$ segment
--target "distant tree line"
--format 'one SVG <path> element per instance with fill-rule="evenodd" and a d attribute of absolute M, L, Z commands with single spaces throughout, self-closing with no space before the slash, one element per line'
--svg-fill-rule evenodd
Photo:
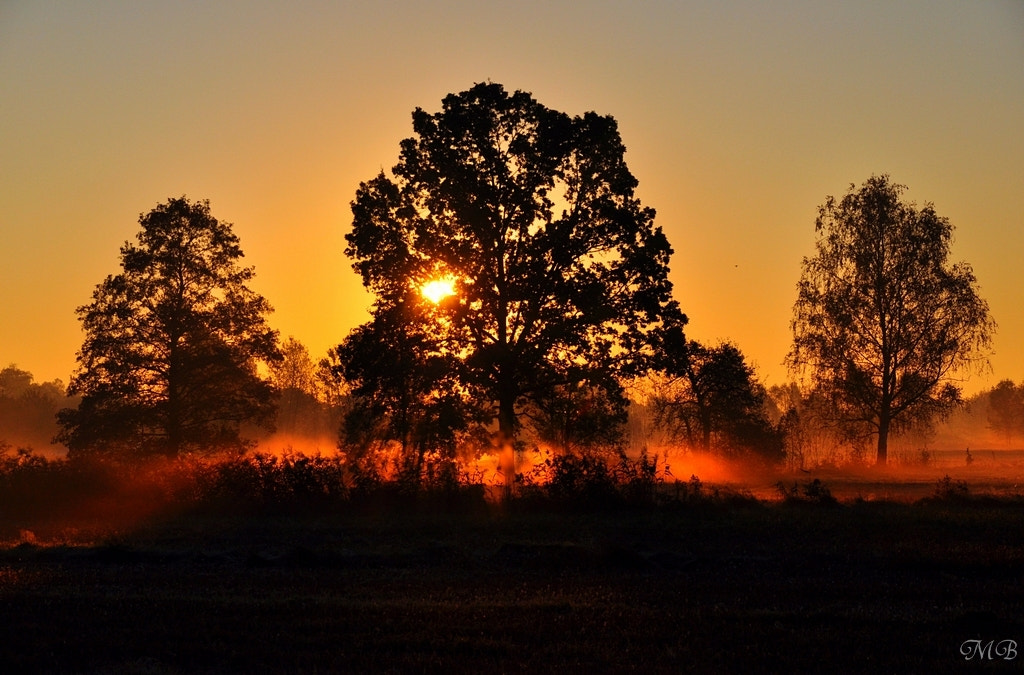
<path fill-rule="evenodd" d="M 12 447 L 41 448 L 49 446 L 58 430 L 55 418 L 57 412 L 67 405 L 65 385 L 59 380 L 41 383 L 36 383 L 32 374 L 19 368 L 13 363 L 0 370 L 0 442 Z"/>

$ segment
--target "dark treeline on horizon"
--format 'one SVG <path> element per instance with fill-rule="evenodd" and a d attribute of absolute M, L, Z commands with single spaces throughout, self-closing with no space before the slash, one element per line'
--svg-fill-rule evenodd
<path fill-rule="evenodd" d="M 1021 449 L 1024 445 L 1024 382 L 1003 381 L 966 399 L 962 407 L 927 427 L 910 430 L 896 439 L 898 462 L 905 464 L 920 464 L 930 450 L 954 451 L 996 449 Z M 344 384 L 322 368 L 329 360 L 312 361 L 305 347 L 293 337 L 286 340 L 284 352 L 301 353 L 300 369 L 287 364 L 288 375 L 271 375 L 278 394 L 273 431 L 257 432 L 257 449 L 277 438 L 283 439 L 278 447 L 294 446 L 297 452 L 308 445 L 303 441 L 316 441 L 316 447 L 329 452 L 337 449 L 340 423 L 353 401 Z M 74 403 L 61 380 L 36 384 L 32 374 L 11 363 L 0 371 L 0 446 L 9 451 L 21 449 L 52 455 L 64 455 L 66 448 L 52 442 L 58 430 L 56 413 Z M 772 386 L 763 391 L 762 418 L 776 426 L 794 407 L 802 414 L 803 432 L 785 436 L 785 463 L 795 468 L 870 462 L 869 448 L 853 446 L 839 437 L 811 410 L 816 402 L 794 383 Z M 665 402 L 648 400 L 646 404 L 631 400 L 628 412 L 626 449 L 634 453 L 646 446 L 653 449 L 670 442 L 700 452 L 700 439 L 691 440 L 678 422 L 660 421 L 658 407 Z M 713 430 L 710 452 L 719 454 L 722 440 Z M 569 447 L 569 451 L 584 451 L 587 446 Z M 279 378 L 294 378 L 298 372 L 304 373 L 297 381 Z M 304 362 L 309 370 L 300 370 Z"/>

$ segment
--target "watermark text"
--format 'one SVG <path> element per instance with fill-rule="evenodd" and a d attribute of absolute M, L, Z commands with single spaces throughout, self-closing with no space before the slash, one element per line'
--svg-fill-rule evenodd
<path fill-rule="evenodd" d="M 1009 639 L 995 640 L 970 639 L 963 642 L 960 646 L 960 653 L 966 661 L 987 661 L 1004 660 L 1008 661 L 1017 659 L 1018 653 L 1018 644 L 1016 640 Z"/>

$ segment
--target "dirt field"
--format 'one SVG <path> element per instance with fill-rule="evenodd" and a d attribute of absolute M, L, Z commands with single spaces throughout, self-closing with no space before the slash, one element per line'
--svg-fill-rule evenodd
<path fill-rule="evenodd" d="M 934 474 L 915 480 L 852 475 L 823 477 L 844 503 L 834 505 L 807 499 L 783 503 L 728 497 L 640 510 L 573 512 L 551 508 L 481 508 L 459 513 L 425 509 L 291 517 L 164 516 L 112 533 L 84 524 L 61 535 L 25 531 L 0 549 L 0 672 L 165 673 L 387 672 L 935 672 L 1017 671 L 1024 663 L 1024 542 L 1024 501 L 1008 496 L 1014 483 L 1002 480 L 999 500 L 947 494 L 945 499 L 914 503 L 906 497 L 935 493 Z"/>

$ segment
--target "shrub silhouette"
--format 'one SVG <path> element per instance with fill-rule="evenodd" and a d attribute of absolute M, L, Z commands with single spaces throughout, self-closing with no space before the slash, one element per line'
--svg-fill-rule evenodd
<path fill-rule="evenodd" d="M 546 489 L 551 498 L 559 502 L 586 505 L 606 505 L 620 501 L 614 477 L 604 459 L 592 454 L 566 454 L 546 460 L 550 468 L 550 479 Z"/>
<path fill-rule="evenodd" d="M 969 488 L 966 480 L 954 480 L 947 474 L 937 481 L 932 499 L 936 501 L 951 502 L 959 502 L 966 501 L 969 497 Z"/>
<path fill-rule="evenodd" d="M 781 481 L 775 485 L 785 504 L 813 504 L 829 506 L 837 505 L 838 502 L 829 489 L 820 479 L 816 478 L 811 481 L 804 483 L 802 486 L 795 481 L 791 488 Z"/>

